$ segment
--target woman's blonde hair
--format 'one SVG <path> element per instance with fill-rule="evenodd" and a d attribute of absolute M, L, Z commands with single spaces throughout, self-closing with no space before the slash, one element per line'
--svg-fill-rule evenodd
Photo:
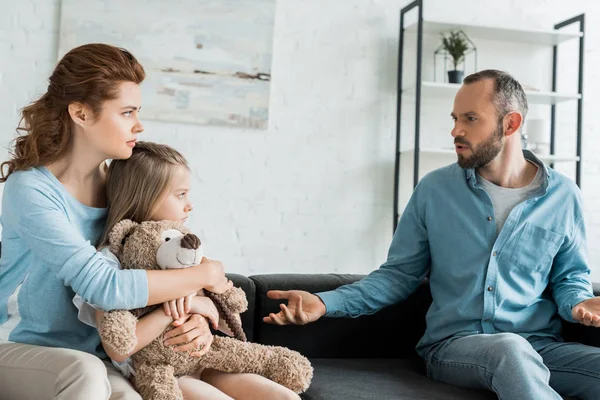
<path fill-rule="evenodd" d="M 169 189 L 177 166 L 183 166 L 189 168 L 186 160 L 183 155 L 176 150 L 166 145 L 149 142 L 138 141 L 130 158 L 123 160 L 113 160 L 108 168 L 106 190 L 109 209 L 104 233 L 97 246 L 99 248 L 108 245 L 108 234 L 118 222 L 124 219 L 130 219 L 135 222 L 141 223 L 150 219 L 165 191 Z"/>
<path fill-rule="evenodd" d="M 22 133 L 13 142 L 15 147 L 11 151 L 10 160 L 0 164 L 0 182 L 5 182 L 12 172 L 52 163 L 65 154 L 72 137 L 70 116 L 68 110 L 69 104 L 77 102 L 87 105 L 93 112 L 94 116 L 98 116 L 105 101 L 117 98 L 119 85 L 124 82 L 141 83 L 145 77 L 144 69 L 134 56 L 127 50 L 110 45 L 94 43 L 79 46 L 66 53 L 58 63 L 49 79 L 48 91 L 31 104 L 23 108 L 17 132 Z"/>

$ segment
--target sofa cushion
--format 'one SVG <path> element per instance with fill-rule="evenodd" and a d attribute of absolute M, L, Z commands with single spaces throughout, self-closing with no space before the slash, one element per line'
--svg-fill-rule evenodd
<path fill-rule="evenodd" d="M 498 398 L 491 392 L 476 390 L 463 389 L 430 380 L 426 377 L 423 364 L 419 359 L 339 359 L 316 358 L 310 359 L 316 371 L 311 385 L 307 392 L 300 396 L 305 400 L 374 400 L 429 399 L 458 400 L 473 399 L 490 400 Z"/>

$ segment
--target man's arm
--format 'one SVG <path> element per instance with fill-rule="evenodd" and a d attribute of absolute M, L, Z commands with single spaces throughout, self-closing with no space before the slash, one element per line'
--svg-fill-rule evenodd
<path fill-rule="evenodd" d="M 576 305 L 588 299 L 594 298 L 592 287 L 590 280 L 590 271 L 587 260 L 587 252 L 585 226 L 583 218 L 581 214 L 577 219 L 574 225 L 574 229 L 555 257 L 551 273 L 550 281 L 553 297 L 557 305 L 560 316 L 568 322 L 582 322 L 575 319 L 572 312 Z"/>
<path fill-rule="evenodd" d="M 375 313 L 385 307 L 406 299 L 417 287 L 424 278 L 429 270 L 430 258 L 428 236 L 425 221 L 423 190 L 418 187 L 413 194 L 401 218 L 391 243 L 386 262 L 359 282 L 343 286 L 333 291 L 318 293 L 326 308 L 326 316 L 337 317 L 347 316 L 354 317 Z"/>
<path fill-rule="evenodd" d="M 324 315 L 334 317 L 350 316 L 355 317 L 367 314 L 372 314 L 385 307 L 403 300 L 413 292 L 424 278 L 429 270 L 430 258 L 428 237 L 425 219 L 425 195 L 423 186 L 418 185 L 412 195 L 399 223 L 390 247 L 387 260 L 378 270 L 374 271 L 362 280 L 353 284 L 343 286 L 335 290 L 314 295 L 304 291 L 271 291 L 267 293 L 268 297 L 275 299 L 288 300 L 288 305 L 280 304 L 281 312 L 263 317 L 264 322 L 282 325 L 289 324 L 304 324 L 315 321 Z"/>

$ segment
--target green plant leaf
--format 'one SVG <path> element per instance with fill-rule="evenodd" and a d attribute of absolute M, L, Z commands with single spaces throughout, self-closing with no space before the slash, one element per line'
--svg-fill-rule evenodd
<path fill-rule="evenodd" d="M 464 61 L 466 53 L 469 48 L 469 44 L 467 40 L 464 35 L 459 31 L 452 31 L 447 35 L 441 34 L 442 38 L 442 44 L 445 51 L 449 54 L 453 61 L 454 69 L 456 70 L 460 64 Z"/>

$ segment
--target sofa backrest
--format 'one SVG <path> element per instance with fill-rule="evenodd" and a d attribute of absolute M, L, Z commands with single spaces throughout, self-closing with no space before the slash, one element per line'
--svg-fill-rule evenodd
<path fill-rule="evenodd" d="M 309 357 L 340 358 L 404 358 L 416 356 L 415 347 L 425 328 L 425 314 L 432 300 L 427 285 L 423 285 L 406 301 L 389 307 L 375 314 L 358 318 L 323 318 L 316 322 L 303 326 L 280 326 L 263 323 L 262 318 L 270 313 L 279 311 L 279 302 L 269 299 L 265 294 L 270 290 L 284 290 L 299 289 L 314 293 L 332 290 L 342 285 L 352 283 L 362 279 L 363 275 L 321 274 L 275 274 L 250 276 L 256 287 L 256 310 L 254 338 L 259 343 L 284 346 L 294 349 Z"/>

